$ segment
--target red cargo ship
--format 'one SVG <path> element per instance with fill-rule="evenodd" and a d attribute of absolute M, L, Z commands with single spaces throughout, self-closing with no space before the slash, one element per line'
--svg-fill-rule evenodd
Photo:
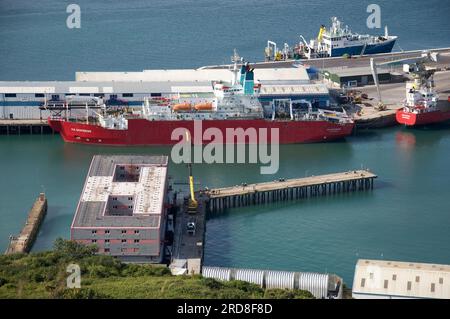
<path fill-rule="evenodd" d="M 407 83 L 406 88 L 406 99 L 404 103 L 404 107 L 400 109 L 396 112 L 396 119 L 398 123 L 408 126 L 418 126 L 438 123 L 450 120 L 450 104 L 448 100 L 439 100 L 439 96 L 435 90 L 435 86 L 433 76 L 436 70 L 425 67 L 425 62 L 437 61 L 438 56 L 425 52 L 416 62 L 410 65 L 405 65 L 404 70 L 413 75 L 414 80 Z"/>
<path fill-rule="evenodd" d="M 231 83 L 213 83 L 214 98 L 208 100 L 198 98 L 180 99 L 175 103 L 169 99 L 164 100 L 146 99 L 141 110 L 132 114 L 110 115 L 96 113 L 96 119 L 92 121 L 88 115 L 84 121 L 76 121 L 72 119 L 60 117 L 53 117 L 48 120 L 50 126 L 67 142 L 90 144 L 113 145 L 172 145 L 178 143 L 180 139 L 177 135 L 172 139 L 173 132 L 178 128 L 183 128 L 189 131 L 194 143 L 209 144 L 211 139 L 203 139 L 205 131 L 214 131 L 214 140 L 218 141 L 216 135 L 220 132 L 225 140 L 228 132 L 238 129 L 246 130 L 246 134 L 252 131 L 256 133 L 256 139 L 246 137 L 242 140 L 237 139 L 228 140 L 224 143 L 238 143 L 271 142 L 273 129 L 278 129 L 279 139 L 279 144 L 307 143 L 329 141 L 343 138 L 351 134 L 354 127 L 354 121 L 344 113 L 321 110 L 313 111 L 310 103 L 304 100 L 296 102 L 308 103 L 308 111 L 295 109 L 291 101 L 282 103 L 272 103 L 272 115 L 268 119 L 259 101 L 257 95 L 260 85 L 255 85 L 253 78 L 253 70 L 248 69 L 248 65 L 241 68 L 239 81 L 238 72 L 235 67 L 234 76 Z M 200 128 L 194 124 L 201 124 Z"/>
<path fill-rule="evenodd" d="M 67 121 L 60 119 L 49 119 L 49 123 L 52 128 L 61 135 L 65 142 L 92 144 L 115 145 L 171 145 L 176 144 L 179 140 L 172 140 L 171 135 L 173 130 L 180 127 L 185 128 L 194 136 L 194 121 L 151 121 L 144 119 L 128 119 L 128 125 L 127 129 L 113 129 L 102 127 L 101 125 Z M 343 138 L 351 134 L 354 126 L 354 123 L 333 123 L 326 120 L 308 121 L 274 121 L 263 119 L 258 119 L 254 120 L 208 120 L 202 121 L 202 135 L 207 128 L 218 128 L 222 133 L 225 138 L 227 129 L 242 128 L 245 130 L 249 128 L 254 128 L 258 131 L 265 128 L 268 132 L 266 141 L 271 141 L 271 129 L 279 129 L 279 144 L 302 143 L 307 143 L 329 141 Z M 202 139 L 202 143 L 206 144 L 210 142 Z"/>

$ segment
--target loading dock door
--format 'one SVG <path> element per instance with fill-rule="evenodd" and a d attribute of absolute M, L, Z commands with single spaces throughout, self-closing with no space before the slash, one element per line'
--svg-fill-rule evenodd
<path fill-rule="evenodd" d="M 368 83 L 368 76 L 362 76 L 361 80 L 361 84 L 363 85 L 367 85 Z"/>

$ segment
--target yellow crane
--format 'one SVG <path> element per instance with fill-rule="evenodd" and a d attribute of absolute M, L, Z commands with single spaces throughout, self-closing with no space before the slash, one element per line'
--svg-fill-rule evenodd
<path fill-rule="evenodd" d="M 192 163 L 188 163 L 189 173 L 189 181 L 190 193 L 190 197 L 188 207 L 188 213 L 195 213 L 197 212 L 198 204 L 197 200 L 195 199 L 194 180 L 192 172 Z M 186 132 L 186 140 L 189 144 L 190 140 L 190 133 L 187 129 Z"/>
<path fill-rule="evenodd" d="M 321 25 L 317 39 L 319 43 L 320 42 L 321 42 L 323 35 L 323 33 L 326 31 L 326 27 L 323 25 Z"/>
<path fill-rule="evenodd" d="M 190 163 L 188 164 L 189 170 L 189 178 L 190 194 L 190 198 L 188 208 L 188 212 L 191 213 L 196 213 L 198 207 L 198 203 L 196 199 L 195 198 L 194 184 L 194 180 L 192 172 L 192 164 Z"/>

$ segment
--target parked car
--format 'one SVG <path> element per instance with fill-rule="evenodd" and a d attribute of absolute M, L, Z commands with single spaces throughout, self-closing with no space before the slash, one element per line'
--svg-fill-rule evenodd
<path fill-rule="evenodd" d="M 188 234 L 193 235 L 195 235 L 196 226 L 195 222 L 191 221 L 189 223 L 188 221 L 186 228 L 187 226 L 187 230 Z"/>

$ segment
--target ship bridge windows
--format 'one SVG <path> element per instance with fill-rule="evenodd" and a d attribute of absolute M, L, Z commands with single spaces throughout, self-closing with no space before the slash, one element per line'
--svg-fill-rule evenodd
<path fill-rule="evenodd" d="M 161 97 L 162 95 L 162 93 L 150 93 L 150 96 L 153 97 Z"/>
<path fill-rule="evenodd" d="M 90 96 L 90 94 L 88 93 L 79 93 L 79 96 Z"/>
<path fill-rule="evenodd" d="M 42 93 L 36 93 L 35 96 L 35 98 L 43 98 L 46 96 Z"/>
<path fill-rule="evenodd" d="M 7 98 L 16 98 L 16 93 L 5 93 L 4 97 Z"/>
<path fill-rule="evenodd" d="M 133 93 L 124 93 L 123 92 L 122 97 L 129 97 L 127 98 L 132 97 L 133 97 Z"/>

